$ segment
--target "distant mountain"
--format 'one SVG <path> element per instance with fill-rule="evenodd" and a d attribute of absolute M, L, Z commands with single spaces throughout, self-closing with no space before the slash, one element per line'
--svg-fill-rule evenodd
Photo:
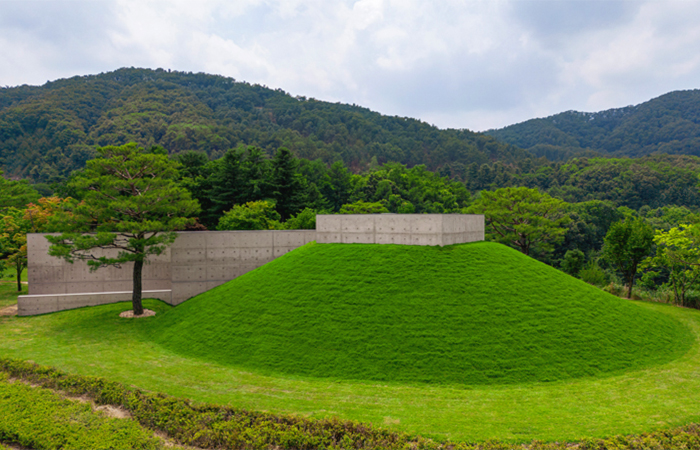
<path fill-rule="evenodd" d="M 222 76 L 130 68 L 91 76 L 79 76 L 47 83 L 41 87 L 25 86 L 0 89 L 0 167 L 8 176 L 29 178 L 43 182 L 59 181 L 93 157 L 95 147 L 134 141 L 144 146 L 161 145 L 172 154 L 190 150 L 203 151 L 213 158 L 238 145 L 257 145 L 270 154 L 284 145 L 301 157 L 331 162 L 342 159 L 355 172 L 367 168 L 371 162 L 395 161 L 411 166 L 421 164 L 445 174 L 463 174 L 469 164 L 507 163 L 532 158 L 530 153 L 485 135 L 464 130 L 443 130 L 414 119 L 385 116 L 362 107 L 291 96 L 283 91 L 236 81 Z"/>
<path fill-rule="evenodd" d="M 689 90 L 672 92 L 638 105 L 592 113 L 569 111 L 545 118 L 535 119 L 485 133 L 502 141 L 529 150 L 537 156 L 544 156 L 552 160 L 566 160 L 573 156 L 619 156 L 636 157 L 657 153 L 692 155 L 700 156 L 700 90 Z"/>

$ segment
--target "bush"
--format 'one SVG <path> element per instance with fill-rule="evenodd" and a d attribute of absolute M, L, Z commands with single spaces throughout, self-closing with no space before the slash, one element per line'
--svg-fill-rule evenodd
<path fill-rule="evenodd" d="M 317 212 L 313 209 L 309 208 L 305 208 L 305 209 L 297 214 L 298 215 L 292 217 L 283 224 L 284 229 L 291 230 L 314 229 L 316 228 L 316 216 Z"/>
<path fill-rule="evenodd" d="M 610 280 L 608 275 L 598 264 L 597 260 L 591 260 L 585 267 L 580 270 L 578 275 L 580 279 L 590 284 L 595 286 L 602 287 L 608 284 Z"/>
<path fill-rule="evenodd" d="M 275 210 L 275 206 L 272 202 L 266 201 L 249 202 L 244 205 L 235 205 L 220 218 L 217 226 L 217 230 L 267 230 L 280 228 L 280 214 Z"/>

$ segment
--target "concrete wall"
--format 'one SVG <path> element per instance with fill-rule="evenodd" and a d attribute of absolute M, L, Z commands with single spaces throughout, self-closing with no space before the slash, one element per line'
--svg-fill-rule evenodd
<path fill-rule="evenodd" d="M 176 305 L 200 293 L 220 285 L 265 264 L 278 257 L 315 239 L 315 230 L 276 231 L 238 231 L 182 232 L 171 247 L 171 266 L 172 276 L 171 280 L 172 298 L 170 303 Z"/>
<path fill-rule="evenodd" d="M 388 244 L 417 245 L 438 245 L 442 246 L 484 240 L 484 215 L 446 214 L 389 214 L 359 215 L 318 215 L 316 226 L 317 235 L 316 240 L 320 243 L 365 243 Z"/>
<path fill-rule="evenodd" d="M 143 277 L 144 297 L 157 298 L 174 305 L 231 280 L 315 239 L 318 243 L 365 243 L 419 245 L 446 245 L 484 240 L 484 215 L 438 214 L 379 214 L 375 215 L 317 215 L 317 230 L 180 232 L 173 245 L 161 255 L 154 257 L 144 266 Z M 127 263 L 120 269 L 109 267 L 90 272 L 85 262 L 77 261 L 71 264 L 48 255 L 49 244 L 43 234 L 28 234 L 28 266 L 29 295 L 18 297 L 18 315 L 34 315 L 74 308 L 130 300 L 132 288 L 132 265 Z"/>
<path fill-rule="evenodd" d="M 161 255 L 152 257 L 143 270 L 143 297 L 157 298 L 171 304 L 176 305 L 198 294 L 231 280 L 315 239 L 315 230 L 298 230 L 284 231 L 235 231 L 181 232 L 173 245 Z M 132 264 L 124 264 L 122 268 L 106 267 L 91 273 L 85 262 L 76 261 L 74 265 L 48 255 L 49 244 L 43 234 L 28 234 L 28 295 L 18 297 L 18 315 L 34 315 L 74 308 L 130 300 L 132 289 Z"/>

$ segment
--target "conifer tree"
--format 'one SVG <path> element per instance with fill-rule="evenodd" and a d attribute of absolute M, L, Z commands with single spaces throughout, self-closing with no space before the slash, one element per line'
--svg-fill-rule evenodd
<path fill-rule="evenodd" d="M 106 266 L 120 267 L 126 263 L 133 263 L 133 284 L 132 305 L 135 316 L 143 314 L 142 298 L 142 270 L 149 256 L 161 254 L 176 238 L 175 230 L 183 229 L 191 220 L 187 218 L 199 211 L 199 206 L 186 190 L 176 183 L 178 163 L 168 159 L 167 155 L 148 153 L 133 143 L 117 147 L 109 146 L 98 149 L 99 156 L 87 162 L 87 166 L 81 174 L 70 181 L 72 188 L 86 191 L 83 200 L 73 206 L 61 225 L 66 231 L 56 236 L 46 236 L 51 243 L 49 254 L 71 262 L 84 259 L 93 271 Z M 107 254 L 98 250 L 108 250 Z"/>

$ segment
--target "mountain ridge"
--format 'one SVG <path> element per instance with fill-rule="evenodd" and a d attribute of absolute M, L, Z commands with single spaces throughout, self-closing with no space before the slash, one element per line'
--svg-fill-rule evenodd
<path fill-rule="evenodd" d="M 639 104 L 595 112 L 567 111 L 547 117 L 532 119 L 502 128 L 484 131 L 485 133 L 502 141 L 528 150 L 537 156 L 544 156 L 552 160 L 564 160 L 576 156 L 640 157 L 655 153 L 682 154 L 700 156 L 700 90 L 689 90 L 673 91 Z"/>
<path fill-rule="evenodd" d="M 291 149 L 297 156 L 331 163 L 340 160 L 355 171 L 365 170 L 371 163 L 398 162 L 411 166 L 425 164 L 430 171 L 453 166 L 459 171 L 471 163 L 510 162 L 530 158 L 529 153 L 485 135 L 465 130 L 443 130 L 416 119 L 386 116 L 362 107 L 291 96 L 286 92 L 217 75 L 133 68 L 123 68 L 112 72 L 74 77 L 49 82 L 42 86 L 24 86 L 0 89 L 0 167 L 8 175 L 43 182 L 60 181 L 92 157 L 96 146 L 119 145 L 132 141 L 144 146 L 161 145 L 172 154 L 193 150 L 205 152 L 212 158 L 220 157 L 227 149 L 242 145 L 259 145 L 269 156 L 282 145 Z"/>

